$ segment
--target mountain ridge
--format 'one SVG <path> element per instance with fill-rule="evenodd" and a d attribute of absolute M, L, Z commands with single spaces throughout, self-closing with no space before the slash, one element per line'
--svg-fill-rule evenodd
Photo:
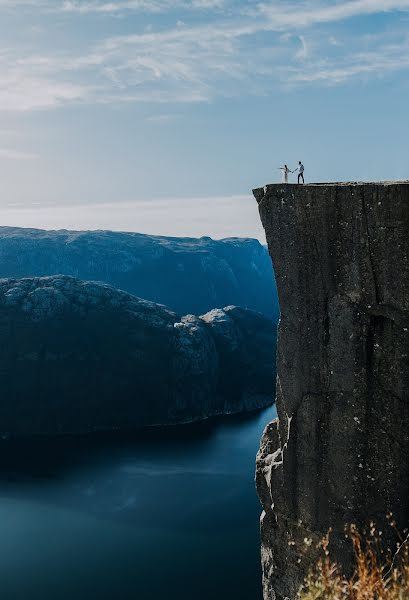
<path fill-rule="evenodd" d="M 187 423 L 219 415 L 258 409 L 272 404 L 274 397 L 275 371 L 271 364 L 271 352 L 275 352 L 275 327 L 273 322 L 261 314 L 250 310 L 232 306 L 216 309 L 200 317 L 191 314 L 182 316 L 162 305 L 139 298 L 105 283 L 84 280 L 62 275 L 34 278 L 0 279 L 0 381 L 3 393 L 0 408 L 0 431 L 3 437 L 76 433 Z"/>
<path fill-rule="evenodd" d="M 219 306 L 232 304 L 259 311 L 277 321 L 279 312 L 271 261 L 266 250 L 259 241 L 249 238 L 225 238 L 221 240 L 213 240 L 209 237 L 195 238 L 179 238 L 127 232 L 115 232 L 107 230 L 84 231 L 31 229 L 10 227 L 0 227 L 0 277 L 30 277 L 63 274 L 87 280 L 104 281 L 128 292 L 156 302 L 166 304 L 178 312 L 200 314 Z"/>

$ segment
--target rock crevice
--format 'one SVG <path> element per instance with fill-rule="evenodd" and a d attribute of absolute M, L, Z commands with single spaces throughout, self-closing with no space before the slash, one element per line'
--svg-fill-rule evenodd
<path fill-rule="evenodd" d="M 371 519 L 382 525 L 389 510 L 393 513 L 401 530 L 409 524 L 409 235 L 409 182 L 362 183 L 295 185 L 271 185 L 254 190 L 274 266 L 281 309 L 277 356 L 277 401 L 278 419 L 266 428 L 257 460 L 257 488 L 264 509 L 261 524 L 264 600 L 294 598 L 315 553 L 311 551 L 299 558 L 305 537 L 318 540 L 333 528 L 332 556 L 349 568 L 350 554 L 344 536 L 345 524 L 365 525 Z"/>

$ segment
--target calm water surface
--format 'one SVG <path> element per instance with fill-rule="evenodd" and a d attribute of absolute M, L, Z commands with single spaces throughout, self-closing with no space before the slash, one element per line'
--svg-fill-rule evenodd
<path fill-rule="evenodd" d="M 121 436 L 50 440 L 19 443 L 3 442 L 0 446 L 0 596 L 2 600 L 71 600 L 75 599 L 150 600 L 258 600 L 260 596 L 260 580 L 258 526 L 260 506 L 254 490 L 254 460 L 263 428 L 275 414 L 273 408 L 254 415 L 228 418 L 209 423 Z"/>

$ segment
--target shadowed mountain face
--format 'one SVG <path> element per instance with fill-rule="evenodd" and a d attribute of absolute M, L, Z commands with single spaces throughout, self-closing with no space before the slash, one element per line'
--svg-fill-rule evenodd
<path fill-rule="evenodd" d="M 165 304 L 181 314 L 193 313 L 200 314 L 214 308 L 233 304 L 259 311 L 277 321 L 279 312 L 271 261 L 266 250 L 257 240 L 233 238 L 215 241 L 210 238 L 171 238 L 138 234 L 106 231 L 50 231 L 5 227 L 0 227 L 0 277 L 32 277 L 64 274 L 87 280 L 96 280 L 109 283 L 128 292 L 153 301 Z"/>
<path fill-rule="evenodd" d="M 330 551 L 334 560 L 348 572 L 352 569 L 351 546 L 345 538 L 345 526 L 352 523 L 362 527 L 373 521 L 382 532 L 382 541 L 394 548 L 394 530 L 385 523 L 386 514 L 392 513 L 400 532 L 409 526 L 409 235 L 409 182 L 387 183 L 269 185 L 254 191 L 276 272 L 281 308 L 278 354 L 277 406 L 279 419 L 265 429 L 257 462 L 257 488 L 264 509 L 261 525 L 264 600 L 294 599 L 311 562 L 316 558 L 316 543 L 332 528 Z M 312 546 L 305 546 L 304 539 L 312 539 Z"/>
<path fill-rule="evenodd" d="M 0 378 L 2 393 L 0 412 L 0 430 L 3 435 L 49 434 L 127 428 L 151 425 L 189 422 L 215 415 L 252 410 L 272 404 L 274 395 L 275 372 L 273 366 L 276 333 L 274 323 L 259 313 L 232 306 L 211 311 L 202 317 L 191 316 L 181 317 L 164 306 L 141 299 L 102 283 L 83 281 L 67 276 L 0 280 Z"/>

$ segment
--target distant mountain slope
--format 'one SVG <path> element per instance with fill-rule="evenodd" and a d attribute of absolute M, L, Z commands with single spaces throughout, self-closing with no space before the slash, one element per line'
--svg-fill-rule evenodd
<path fill-rule="evenodd" d="M 179 313 L 203 313 L 215 307 L 221 307 L 232 304 L 256 310 L 277 320 L 279 312 L 271 263 L 267 250 L 257 240 L 251 239 L 230 238 L 222 240 L 165 237 L 109 231 L 51 231 L 6 227 L 0 227 L 0 277 L 27 277 L 63 274 L 86 279 L 103 281 L 144 298 L 167 305 Z"/>
<path fill-rule="evenodd" d="M 2 396 L 0 407 L 0 435 L 16 435 L 78 433 L 100 430 L 132 428 L 149 425 L 182 423 L 206 418 L 215 415 L 253 410 L 271 404 L 274 398 L 275 376 L 274 362 L 276 327 L 272 321 L 258 313 L 236 307 L 214 310 L 201 317 L 190 315 L 182 318 L 164 306 L 143 300 L 106 284 L 80 280 L 65 276 L 0 280 L 0 377 Z"/>

